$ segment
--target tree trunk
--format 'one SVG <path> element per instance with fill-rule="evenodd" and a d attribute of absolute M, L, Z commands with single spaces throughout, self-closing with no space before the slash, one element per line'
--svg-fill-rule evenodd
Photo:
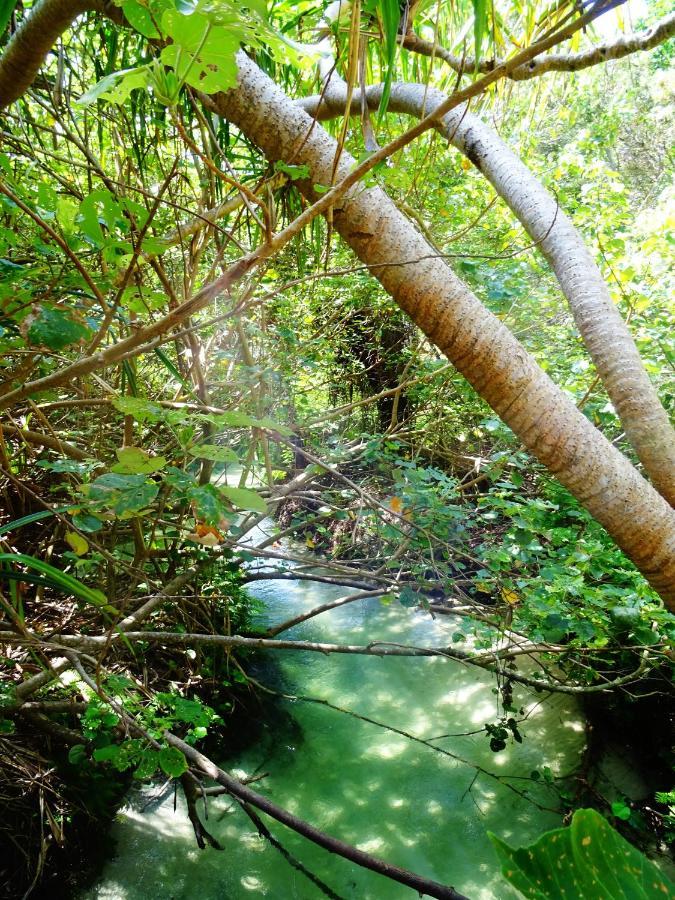
<path fill-rule="evenodd" d="M 121 11 L 106 0 L 51 0 L 47 3 L 36 3 L 24 19 L 4 50 L 0 63 L 0 110 L 20 97 L 28 90 L 45 58 L 59 37 L 79 15 L 90 10 L 96 10 L 117 21 L 121 21 Z"/>
<path fill-rule="evenodd" d="M 333 213 L 336 229 L 394 298 L 532 452 L 603 526 L 671 607 L 675 610 L 675 512 L 618 450 L 603 437 L 541 369 L 510 332 L 463 284 L 381 189 L 356 186 Z M 239 53 L 239 88 L 212 98 L 214 109 L 238 126 L 271 159 L 309 166 L 312 178 L 298 186 L 313 199 L 313 184 L 330 184 L 337 143 L 243 54 Z M 346 153 L 342 155 L 338 177 L 344 176 L 355 163 Z"/>
<path fill-rule="evenodd" d="M 446 114 L 437 129 L 473 162 L 515 214 L 550 264 L 568 301 L 578 329 L 624 427 L 626 434 L 656 489 L 675 507 L 675 432 L 647 374 L 629 330 L 611 299 L 603 276 L 575 227 L 558 205 L 556 200 L 491 128 L 461 106 Z M 421 118 L 446 99 L 441 92 L 421 84 L 395 84 L 391 88 L 388 110 Z M 347 96 L 346 85 L 333 75 L 324 94 L 301 101 L 302 108 L 323 120 L 344 113 Z M 366 91 L 369 106 L 376 110 L 379 106 L 382 90 L 380 85 Z M 351 113 L 360 116 L 362 99 L 358 96 L 352 100 Z"/>
<path fill-rule="evenodd" d="M 671 608 L 675 610 L 675 511 L 650 487 L 622 454 L 601 435 L 550 380 L 509 331 L 471 293 L 380 189 L 356 187 L 349 192 L 333 217 L 337 230 L 394 298 L 532 452 L 577 498 L 605 528 Z M 331 184 L 336 143 L 265 76 L 245 54 L 239 52 L 239 87 L 212 100 L 216 110 L 237 125 L 271 159 L 309 165 L 311 179 L 299 187 L 311 198 L 314 184 Z M 0 60 L 0 107 L 8 104 L 26 89 L 53 41 L 85 6 L 83 0 L 51 0 L 37 6 L 11 41 Z M 343 153 L 337 175 L 341 178 L 353 164 L 353 159 Z M 85 8 L 97 8 L 97 0 L 88 0 Z"/>

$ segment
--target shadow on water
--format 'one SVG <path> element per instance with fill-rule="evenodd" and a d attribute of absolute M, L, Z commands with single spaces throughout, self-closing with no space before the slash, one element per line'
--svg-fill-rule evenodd
<path fill-rule="evenodd" d="M 481 728 L 498 716 L 492 676 L 443 658 L 383 658 L 287 652 L 256 660 L 254 677 L 278 691 L 317 698 L 426 740 L 449 734 L 436 745 L 472 764 L 468 765 L 387 729 L 323 705 L 302 701 L 279 701 L 278 710 L 288 714 L 262 726 L 255 741 L 225 765 L 235 775 L 269 774 L 255 786 L 278 804 L 357 847 L 456 888 L 476 900 L 506 900 L 517 895 L 504 882 L 486 832 L 490 829 L 511 842 L 527 843 L 545 829 L 560 824 L 558 817 L 510 790 L 508 784 L 476 771 L 475 765 L 499 776 L 515 777 L 510 783 L 545 807 L 556 803 L 545 785 L 519 779 L 548 765 L 555 776 L 573 771 L 584 746 L 583 719 L 574 701 L 561 695 L 542 701 L 542 696 L 516 687 L 515 704 L 525 708 L 524 741 L 494 755 Z M 142 812 L 154 788 L 143 785 L 132 792 L 112 831 L 117 849 L 96 886 L 81 895 L 80 900 L 151 900 L 155 898 L 240 900 L 253 896 L 307 900 L 324 896 L 319 887 L 290 865 L 276 849 L 260 837 L 242 810 L 225 796 L 210 800 L 208 826 L 225 848 L 222 852 L 197 850 L 181 797 L 167 796 Z M 423 645 L 450 645 L 455 624 L 451 618 L 432 620 L 428 614 L 370 600 L 350 604 L 297 626 L 288 634 L 300 639 L 365 643 L 377 640 Z M 410 898 L 414 892 L 330 854 L 267 819 L 272 834 L 340 897 L 364 900 Z M 257 582 L 251 590 L 266 604 L 261 624 L 272 625 L 347 593 L 343 588 L 305 582 Z"/>

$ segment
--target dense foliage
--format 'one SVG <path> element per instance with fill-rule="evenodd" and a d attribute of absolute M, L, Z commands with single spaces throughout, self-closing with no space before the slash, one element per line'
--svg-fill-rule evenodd
<path fill-rule="evenodd" d="M 379 595 L 382 603 L 453 615 L 448 652 L 495 673 L 495 716 L 483 732 L 494 754 L 522 738 L 518 711 L 524 689 L 664 697 L 662 737 L 667 735 L 675 617 L 598 522 L 533 457 L 336 236 L 331 215 L 315 218 L 240 283 L 211 291 L 208 285 L 307 210 L 305 166 L 267 162 L 250 140 L 214 112 L 206 95 L 235 87 L 240 45 L 291 95 L 319 92 L 320 37 L 329 41 L 346 81 L 386 84 L 379 110 L 324 125 L 359 162 L 410 126 L 405 117 L 387 112 L 387 92 L 399 78 L 448 91 L 479 78 L 479 61 L 464 74 L 402 45 L 397 2 L 352 3 L 328 24 L 314 3 L 125 1 L 118 5 L 125 22 L 89 15 L 61 37 L 29 92 L 4 112 L 0 163 L 0 351 L 3 370 L 0 461 L 4 511 L 0 526 L 1 734 L 21 748 L 26 770 L 43 774 L 54 762 L 61 780 L 39 809 L 58 845 L 67 821 L 110 813 L 120 793 L 101 811 L 91 785 L 166 776 L 183 780 L 199 845 L 213 841 L 197 815 L 189 762 L 169 737 L 217 749 L 249 701 L 247 637 L 262 637 L 246 583 L 317 563 L 333 583 Z M 570 214 L 601 270 L 666 409 L 674 411 L 672 40 L 651 52 L 573 74 L 496 81 L 474 102 Z M 432 130 L 368 173 L 365 183 L 379 183 L 596 427 L 632 460 L 636 457 L 544 258 L 480 171 Z M 448 35 L 448 50 L 486 60 L 507 55 L 567 21 L 574 4 L 457 2 L 406 4 L 422 39 Z M 562 814 L 591 801 L 634 842 L 653 849 L 673 827 L 665 743 L 651 797 L 656 832 L 626 799 L 556 784 Z M 27 828 L 35 798 L 15 793 L 9 772 L 6 795 L 26 808 L 1 829 Z M 31 850 L 7 876 L 38 880 L 46 859 Z M 665 0 L 632 26 L 638 31 L 670 11 Z M 277 521 L 272 539 L 255 530 L 268 514 Z M 586 47 L 579 32 L 564 49 Z M 520 663 L 535 653 L 536 669 Z"/>

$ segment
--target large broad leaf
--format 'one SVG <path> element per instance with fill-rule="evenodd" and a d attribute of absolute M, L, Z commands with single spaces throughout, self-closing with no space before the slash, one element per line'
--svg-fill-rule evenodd
<path fill-rule="evenodd" d="M 42 306 L 34 317 L 28 320 L 27 335 L 30 344 L 38 346 L 45 346 L 51 350 L 58 351 L 86 339 L 91 336 L 91 331 L 84 323 L 80 321 L 68 310 L 59 308 Z"/>
<path fill-rule="evenodd" d="M 104 189 L 97 189 L 86 196 L 80 204 L 77 220 L 84 235 L 97 247 L 103 247 L 106 239 L 101 226 L 105 225 L 109 232 L 113 232 L 120 223 L 124 223 L 121 205 L 115 200 L 110 192 Z"/>
<path fill-rule="evenodd" d="M 256 418 L 242 412 L 236 411 L 228 411 L 228 412 L 212 414 L 203 414 L 202 418 L 218 427 L 256 427 L 277 432 L 282 435 L 289 435 L 293 433 L 289 428 L 278 423 L 267 417 L 260 418 Z"/>
<path fill-rule="evenodd" d="M 224 463 L 238 463 L 238 457 L 231 448 L 224 446 L 205 444 L 189 448 L 189 454 L 194 457 L 205 460 Z"/>
<path fill-rule="evenodd" d="M 129 474 L 107 473 L 94 480 L 90 485 L 83 486 L 82 491 L 86 490 L 90 499 L 95 502 L 102 503 L 119 517 L 126 518 L 139 512 L 154 500 L 159 490 L 159 485 L 138 474 Z"/>
<path fill-rule="evenodd" d="M 263 498 L 253 491 L 248 489 L 231 487 L 221 487 L 221 493 L 236 506 L 242 509 L 262 513 L 267 513 L 267 505 Z"/>
<path fill-rule="evenodd" d="M 112 401 L 114 407 L 126 415 L 130 415 L 139 422 L 159 422 L 165 417 L 165 413 L 162 407 L 155 403 L 141 398 L 133 397 L 119 397 Z"/>
<path fill-rule="evenodd" d="M 183 773 L 187 771 L 188 767 L 185 757 L 178 749 L 171 747 L 165 747 L 160 750 L 158 756 L 160 766 L 164 773 L 170 777 L 180 777 Z"/>
<path fill-rule="evenodd" d="M 133 68 L 118 71 L 104 77 L 78 99 L 75 104 L 82 106 L 86 106 L 97 100 L 104 100 L 121 105 L 126 101 L 133 90 L 147 86 L 150 70 L 149 66 L 140 66 Z"/>
<path fill-rule="evenodd" d="M 166 457 L 160 456 L 153 457 L 141 448 L 135 447 L 126 447 L 115 450 L 118 458 L 119 462 L 112 466 L 112 471 L 116 473 L 125 474 L 150 474 L 158 471 L 165 467 L 167 463 Z"/>
<path fill-rule="evenodd" d="M 227 25 L 213 24 L 209 17 L 196 13 L 186 16 L 174 9 L 167 9 L 162 16 L 162 31 L 174 41 L 162 50 L 160 56 L 162 62 L 173 69 L 180 80 L 207 92 L 226 90 L 236 85 L 237 74 L 236 55 L 241 41 L 245 40 L 246 34 L 237 16 L 233 15 Z"/>
<path fill-rule="evenodd" d="M 675 887 L 670 884 L 655 864 L 618 834 L 600 814 L 590 808 L 575 811 L 570 827 L 545 832 L 532 846 L 516 849 L 510 847 L 493 834 L 489 834 L 502 864 L 502 872 L 505 878 L 526 897 L 535 900 L 664 900 L 675 896 Z"/>
<path fill-rule="evenodd" d="M 155 26 L 151 13 L 146 7 L 135 0 L 126 0 L 122 5 L 125 18 L 134 29 L 147 38 L 157 38 L 161 35 Z"/>
<path fill-rule="evenodd" d="M 188 492 L 188 496 L 193 505 L 195 516 L 199 521 L 217 527 L 223 520 L 227 520 L 230 512 L 223 500 L 220 490 L 212 484 L 208 484 L 195 487 Z"/>

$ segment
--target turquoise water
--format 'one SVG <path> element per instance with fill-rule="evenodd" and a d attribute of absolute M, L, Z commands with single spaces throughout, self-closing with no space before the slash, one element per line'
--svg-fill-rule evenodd
<path fill-rule="evenodd" d="M 475 900 L 506 900 L 516 895 L 503 880 L 486 833 L 489 829 L 512 843 L 528 843 L 545 829 L 559 825 L 559 819 L 469 766 L 395 733 L 323 706 L 301 701 L 280 701 L 295 722 L 292 728 L 280 724 L 264 740 L 224 766 L 235 775 L 269 774 L 254 787 L 282 806 L 333 835 L 406 868 L 455 887 Z M 387 658 L 278 652 L 273 666 L 259 666 L 259 679 L 288 693 L 319 698 L 427 740 L 444 734 L 463 735 L 436 741 L 438 746 L 496 774 L 525 775 L 548 764 L 555 775 L 573 771 L 584 745 L 583 719 L 574 701 L 560 694 L 549 699 L 517 687 L 514 702 L 525 707 L 528 719 L 521 725 L 524 741 L 493 755 L 484 733 L 470 734 L 497 717 L 493 677 L 455 662 L 437 658 Z M 175 812 L 172 791 L 157 799 L 157 785 L 133 789 L 112 830 L 117 849 L 96 885 L 79 899 L 107 898 L 116 900 L 216 900 L 261 897 L 312 900 L 326 894 L 263 839 L 240 808 L 225 797 L 211 798 L 207 826 L 226 849 L 199 851 L 179 795 Z M 350 604 L 299 625 L 287 634 L 299 639 L 360 643 L 378 640 L 421 645 L 447 645 L 457 624 L 449 617 L 438 617 L 371 599 Z M 265 823 L 284 847 L 341 898 L 414 898 L 416 893 L 330 854 L 267 818 Z M 254 583 L 252 590 L 264 603 L 263 621 L 269 626 L 348 593 L 348 589 L 305 582 L 270 581 Z M 516 788 L 527 788 L 544 805 L 555 805 L 545 787 L 514 781 Z"/>

